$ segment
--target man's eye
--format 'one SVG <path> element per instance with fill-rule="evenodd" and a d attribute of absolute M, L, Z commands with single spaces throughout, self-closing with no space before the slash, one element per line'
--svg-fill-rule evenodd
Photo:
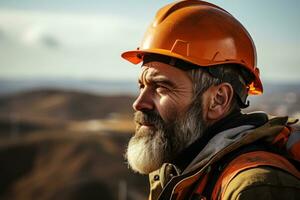
<path fill-rule="evenodd" d="M 170 90 L 166 87 L 162 86 L 157 86 L 156 89 L 157 92 L 160 93 L 164 93 Z"/>

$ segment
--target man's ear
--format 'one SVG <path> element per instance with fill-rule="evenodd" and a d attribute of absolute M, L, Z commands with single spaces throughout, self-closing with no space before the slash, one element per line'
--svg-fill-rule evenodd
<path fill-rule="evenodd" d="M 234 92 L 233 88 L 230 84 L 225 82 L 211 88 L 209 101 L 206 103 L 208 103 L 207 112 L 207 120 L 213 122 L 213 121 L 217 121 L 227 115 L 231 108 L 232 103 L 231 103 L 233 98 Z"/>

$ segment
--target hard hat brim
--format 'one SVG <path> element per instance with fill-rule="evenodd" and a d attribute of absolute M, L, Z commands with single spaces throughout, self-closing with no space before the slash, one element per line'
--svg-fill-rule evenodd
<path fill-rule="evenodd" d="M 200 63 L 199 60 L 200 59 L 194 59 L 190 57 L 187 60 L 186 56 L 183 56 L 179 54 L 172 52 L 168 50 L 158 49 L 145 49 L 147 50 L 142 49 L 144 50 L 139 50 L 127 51 L 121 54 L 122 58 L 134 64 L 138 64 L 143 61 L 143 56 L 146 54 L 158 54 L 175 58 L 183 60 L 187 62 L 195 64 L 203 67 L 210 66 L 218 64 L 222 64 L 225 62 L 218 62 L 220 63 L 214 62 L 210 61 L 212 60 L 208 60 L 202 59 Z"/>

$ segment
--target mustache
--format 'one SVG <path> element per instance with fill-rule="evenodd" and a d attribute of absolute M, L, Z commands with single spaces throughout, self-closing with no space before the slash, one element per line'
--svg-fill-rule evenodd
<path fill-rule="evenodd" d="M 140 125 L 144 124 L 151 125 L 155 126 L 156 128 L 163 127 L 164 127 L 165 123 L 164 121 L 158 113 L 154 111 L 138 111 L 134 113 L 134 120 L 136 124 Z"/>

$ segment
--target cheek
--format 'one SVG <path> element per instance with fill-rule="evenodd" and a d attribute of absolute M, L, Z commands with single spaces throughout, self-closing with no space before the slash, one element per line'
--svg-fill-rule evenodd
<path fill-rule="evenodd" d="M 165 122 L 170 122 L 175 120 L 183 111 L 185 107 L 186 107 L 184 103 L 179 101 L 175 101 L 172 99 L 168 97 L 163 97 L 165 98 L 160 98 L 160 99 L 156 101 L 156 106 L 157 110 L 162 118 Z"/>

